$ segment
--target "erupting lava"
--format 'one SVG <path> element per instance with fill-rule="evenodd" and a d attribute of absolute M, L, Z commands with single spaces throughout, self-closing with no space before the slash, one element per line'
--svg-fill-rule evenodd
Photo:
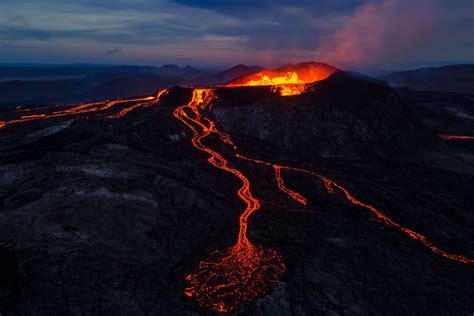
<path fill-rule="evenodd" d="M 291 65 L 272 70 L 266 70 L 259 73 L 239 78 L 229 83 L 228 86 L 272 86 L 273 91 L 278 93 L 282 96 L 300 95 L 306 91 L 306 84 L 311 83 L 325 79 L 337 71 L 338 69 L 328 65 L 320 63 L 302 63 L 297 65 Z"/>
<path fill-rule="evenodd" d="M 474 136 L 460 135 L 449 135 L 441 134 L 439 135 L 438 135 L 441 139 L 446 141 L 451 140 L 459 139 L 470 140 L 474 140 Z"/>
<path fill-rule="evenodd" d="M 298 74 L 295 72 L 288 72 L 286 76 L 281 76 L 270 79 L 267 75 L 263 75 L 263 77 L 259 80 L 251 80 L 245 84 L 248 86 L 253 86 L 272 85 L 293 84 L 302 84 L 306 83 L 298 78 Z"/>
<path fill-rule="evenodd" d="M 193 131 L 192 143 L 194 147 L 209 155 L 208 162 L 217 168 L 233 174 L 243 182 L 237 193 L 240 199 L 245 203 L 246 207 L 240 218 L 239 234 L 235 245 L 225 249 L 215 251 L 207 258 L 199 263 L 198 271 L 186 277 L 187 286 L 185 290 L 186 295 L 195 299 L 200 306 L 222 312 L 230 312 L 264 294 L 275 287 L 285 271 L 285 267 L 282 257 L 275 251 L 258 245 L 254 245 L 247 239 L 247 224 L 249 216 L 260 208 L 260 201 L 253 196 L 250 190 L 250 183 L 247 177 L 240 171 L 230 166 L 228 161 L 220 154 L 206 146 L 202 143 L 202 139 L 216 132 L 226 144 L 232 145 L 228 135 L 218 132 L 214 123 L 210 120 L 202 117 L 199 111 L 215 96 L 213 90 L 207 89 L 194 89 L 193 97 L 189 104 L 177 108 L 174 112 L 175 116 Z"/>
<path fill-rule="evenodd" d="M 261 75 L 257 77 L 254 77 L 248 81 L 240 84 L 231 84 L 228 86 L 272 86 L 274 92 L 278 92 L 281 96 L 285 96 L 296 95 L 303 93 L 306 89 L 305 85 L 305 81 L 301 80 L 296 72 L 288 72 L 286 75 L 273 77 L 271 78 L 267 75 Z"/>

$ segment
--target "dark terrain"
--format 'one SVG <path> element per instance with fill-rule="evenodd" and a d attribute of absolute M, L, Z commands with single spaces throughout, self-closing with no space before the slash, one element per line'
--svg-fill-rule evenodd
<path fill-rule="evenodd" d="M 65 66 L 48 67 L 44 66 L 40 67 L 25 66 L 21 67 L 0 67 L 0 109 L 13 108 L 17 106 L 33 106 L 51 104 L 75 103 L 126 97 L 137 95 L 150 94 L 157 90 L 179 85 L 184 86 L 197 85 L 224 84 L 238 77 L 255 73 L 264 69 L 260 67 L 250 67 L 239 65 L 218 73 L 209 73 L 189 66 L 181 67 L 174 65 L 165 65 L 160 67 L 140 66 L 65 65 Z"/>
<path fill-rule="evenodd" d="M 474 94 L 474 64 L 461 64 L 457 65 L 450 65 L 441 67 L 425 68 L 405 71 L 395 72 L 380 77 L 381 80 L 387 81 L 390 85 L 400 87 L 407 87 L 418 90 L 452 92 Z"/>
<path fill-rule="evenodd" d="M 191 131 L 173 116 L 173 109 L 190 101 L 192 88 L 171 88 L 154 106 L 138 108 L 118 120 L 106 117 L 129 105 L 124 103 L 103 112 L 8 125 L 0 130 L 0 315 L 43 315 L 123 314 L 134 315 L 211 315 L 216 313 L 200 308 L 183 294 L 184 276 L 192 271 L 209 252 L 234 244 L 243 205 L 236 195 L 240 182 L 232 175 L 214 168 L 206 161 L 208 157 L 191 146 Z M 264 87 L 218 88 L 208 117 L 215 120 L 219 128 L 229 133 L 244 155 L 271 162 L 306 168 L 331 178 L 350 190 L 358 199 L 375 206 L 401 225 L 422 234 L 440 249 L 474 259 L 474 148 L 470 143 L 442 142 L 388 85 L 337 72 L 326 80 L 308 86 L 308 93 L 283 98 Z M 386 225 L 365 209 L 350 203 L 340 193 L 328 194 L 321 182 L 304 174 L 282 171 L 286 184 L 309 200 L 306 208 L 290 199 L 278 189 L 272 168 L 237 159 L 232 150 L 213 135 L 204 140 L 207 145 L 220 152 L 251 180 L 251 190 L 262 202 L 262 208 L 249 219 L 249 237 L 253 242 L 276 249 L 285 259 L 286 272 L 279 285 L 267 295 L 241 308 L 235 315 L 466 315 L 474 311 L 474 265 L 450 260 L 432 252 L 421 243 Z M 21 114 L 3 110 L 0 121 L 9 120 Z"/>

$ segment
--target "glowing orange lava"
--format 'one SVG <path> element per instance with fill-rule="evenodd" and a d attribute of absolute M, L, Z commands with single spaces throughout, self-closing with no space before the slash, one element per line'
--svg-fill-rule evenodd
<path fill-rule="evenodd" d="M 322 180 L 328 193 L 333 194 L 335 193 L 334 189 L 338 189 L 348 201 L 355 205 L 357 205 L 369 210 L 377 216 L 377 219 L 391 227 L 400 231 L 409 237 L 421 243 L 433 252 L 446 258 L 459 262 L 469 264 L 474 264 L 474 259 L 468 258 L 462 255 L 450 253 L 441 249 L 434 245 L 423 235 L 414 231 L 404 227 L 385 215 L 384 213 L 373 206 L 360 201 L 356 198 L 345 188 L 332 180 L 317 173 L 305 169 L 273 164 L 260 160 L 248 158 L 236 153 L 236 157 L 275 168 L 291 170 L 311 175 L 316 177 Z"/>
<path fill-rule="evenodd" d="M 271 86 L 273 91 L 278 93 L 282 96 L 300 95 L 306 91 L 306 84 L 326 79 L 331 75 L 338 71 L 338 69 L 328 65 L 320 63 L 302 63 L 297 65 L 290 65 L 276 69 L 263 71 L 255 74 L 238 78 L 229 83 L 228 86 Z"/>
<path fill-rule="evenodd" d="M 281 167 L 276 165 L 273 165 L 275 172 L 275 177 L 277 181 L 277 184 L 280 190 L 285 193 L 294 200 L 305 206 L 307 205 L 307 200 L 300 194 L 294 191 L 289 189 L 285 186 L 284 181 L 281 175 Z"/>
<path fill-rule="evenodd" d="M 148 102 L 138 103 L 127 107 L 123 109 L 119 112 L 116 114 L 108 116 L 107 118 L 115 119 L 119 119 L 125 116 L 131 112 L 132 111 L 140 107 L 146 107 L 156 103 L 160 101 L 160 97 L 168 91 L 166 88 L 165 90 L 161 90 L 158 92 L 156 97 L 149 97 L 144 100 L 146 100 L 150 101 Z"/>
<path fill-rule="evenodd" d="M 468 140 L 473 140 L 474 138 L 474 136 L 460 135 L 449 135 L 442 134 L 438 135 L 441 139 L 446 141 L 449 140 L 461 139 Z"/>
<path fill-rule="evenodd" d="M 106 111 L 118 104 L 142 102 L 145 101 L 158 101 L 158 97 L 154 96 L 149 96 L 149 97 L 130 99 L 123 99 L 110 101 L 108 100 L 100 102 L 87 103 L 71 107 L 63 110 L 46 113 L 27 115 L 20 116 L 18 119 L 14 119 L 7 121 L 0 122 L 0 129 L 8 125 L 23 123 L 33 121 L 42 120 L 73 115 L 78 115 Z M 142 103 L 131 108 L 133 109 L 124 109 L 122 113 L 124 115 L 117 114 L 117 117 L 121 117 L 137 107 L 146 104 Z M 39 111 L 52 108 L 50 107 L 45 107 L 43 108 L 36 108 L 23 111 L 24 112 Z"/>
<path fill-rule="evenodd" d="M 240 171 L 230 166 L 228 161 L 220 154 L 206 146 L 202 143 L 202 139 L 213 133 L 217 133 L 225 143 L 235 146 L 226 134 L 218 132 L 214 123 L 210 120 L 201 116 L 200 109 L 205 108 L 207 104 L 214 96 L 214 91 L 209 89 L 194 89 L 191 102 L 186 105 L 177 108 L 174 112 L 174 116 L 190 128 L 193 132 L 192 145 L 199 150 L 209 155 L 208 162 L 215 167 L 233 174 L 241 180 L 242 184 L 237 193 L 239 198 L 245 203 L 246 207 L 239 219 L 240 226 L 237 241 L 235 245 L 225 249 L 215 251 L 207 258 L 201 261 L 197 271 L 186 277 L 187 286 L 184 294 L 194 299 L 201 307 L 223 312 L 230 312 L 235 310 L 243 304 L 250 302 L 266 293 L 277 285 L 285 270 L 283 259 L 276 251 L 252 244 L 247 237 L 247 228 L 249 216 L 260 208 L 260 201 L 252 195 L 248 178 Z"/>
<path fill-rule="evenodd" d="M 282 96 L 298 95 L 302 93 L 306 90 L 305 86 L 305 82 L 299 78 L 297 72 L 289 72 L 285 75 L 281 76 L 270 77 L 267 75 L 262 75 L 259 77 L 254 77 L 248 81 L 243 83 L 237 84 L 231 84 L 228 86 L 272 86 L 272 90 L 278 93 Z"/>
<path fill-rule="evenodd" d="M 288 72 L 285 76 L 281 76 L 270 78 L 266 75 L 263 75 L 262 79 L 256 80 L 251 80 L 244 85 L 251 86 L 261 86 L 270 85 L 275 86 L 273 85 L 292 84 L 302 84 L 306 83 L 298 78 L 298 74 L 295 72 Z"/>

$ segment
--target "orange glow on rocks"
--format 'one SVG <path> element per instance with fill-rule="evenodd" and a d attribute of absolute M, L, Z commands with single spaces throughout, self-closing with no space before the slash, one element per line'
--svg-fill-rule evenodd
<path fill-rule="evenodd" d="M 192 144 L 195 148 L 209 155 L 208 162 L 215 167 L 230 173 L 239 178 L 242 184 L 237 193 L 238 197 L 245 203 L 246 207 L 239 219 L 239 231 L 236 244 L 228 248 L 214 251 L 205 259 L 201 261 L 196 272 L 186 276 L 186 282 L 185 295 L 194 299 L 201 307 L 221 312 L 231 312 L 237 309 L 242 305 L 262 296 L 276 286 L 284 273 L 285 269 L 283 259 L 276 251 L 252 244 L 247 236 L 247 225 L 249 216 L 260 208 L 260 201 L 252 195 L 250 188 L 250 181 L 241 171 L 230 166 L 228 161 L 220 154 L 206 146 L 202 143 L 202 139 L 216 132 L 224 142 L 236 148 L 233 144 L 228 135 L 219 132 L 212 121 L 201 116 L 200 109 L 206 108 L 208 102 L 214 98 L 214 91 L 210 89 L 195 89 L 191 101 L 186 105 L 177 108 L 173 115 L 193 131 Z"/>

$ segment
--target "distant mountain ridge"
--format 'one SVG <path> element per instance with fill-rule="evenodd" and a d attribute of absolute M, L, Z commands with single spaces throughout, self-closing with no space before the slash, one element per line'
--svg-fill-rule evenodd
<path fill-rule="evenodd" d="M 441 67 L 423 68 L 413 70 L 396 72 L 385 75 L 377 78 L 385 81 L 393 86 L 401 87 L 405 87 L 418 90 L 439 91 L 474 94 L 474 64 L 461 64 L 457 65 L 450 65 Z"/>
<path fill-rule="evenodd" d="M 23 66 L 0 66 L 0 108 L 9 108 L 21 105 L 27 106 L 32 105 L 90 101 L 152 94 L 157 90 L 179 85 L 183 86 L 200 85 L 224 84 L 240 76 L 252 74 L 262 71 L 264 68 L 253 66 L 238 65 L 218 73 L 209 73 L 192 67 L 188 65 L 183 67 L 171 64 L 158 67 L 146 66 L 135 66 L 123 65 L 119 66 L 93 65 Z M 9 78 L 19 78 L 22 80 L 5 80 Z"/>
<path fill-rule="evenodd" d="M 265 70 L 265 68 L 257 66 L 248 66 L 239 64 L 224 71 L 216 74 L 208 74 L 197 78 L 197 83 L 204 85 L 219 84 L 224 84 L 239 77 L 244 76 L 251 75 Z"/>
<path fill-rule="evenodd" d="M 16 66 L 12 67 L 0 66 L 0 81 L 23 80 L 35 80 L 35 78 L 46 79 L 49 77 L 56 79 L 61 76 L 68 78 L 72 77 L 79 78 L 84 78 L 90 76 L 109 74 L 132 75 L 163 75 L 174 76 L 189 80 L 194 79 L 207 73 L 207 72 L 189 66 L 181 67 L 169 64 L 158 67 L 148 66 L 114 65 L 84 65 L 48 66 Z"/>

